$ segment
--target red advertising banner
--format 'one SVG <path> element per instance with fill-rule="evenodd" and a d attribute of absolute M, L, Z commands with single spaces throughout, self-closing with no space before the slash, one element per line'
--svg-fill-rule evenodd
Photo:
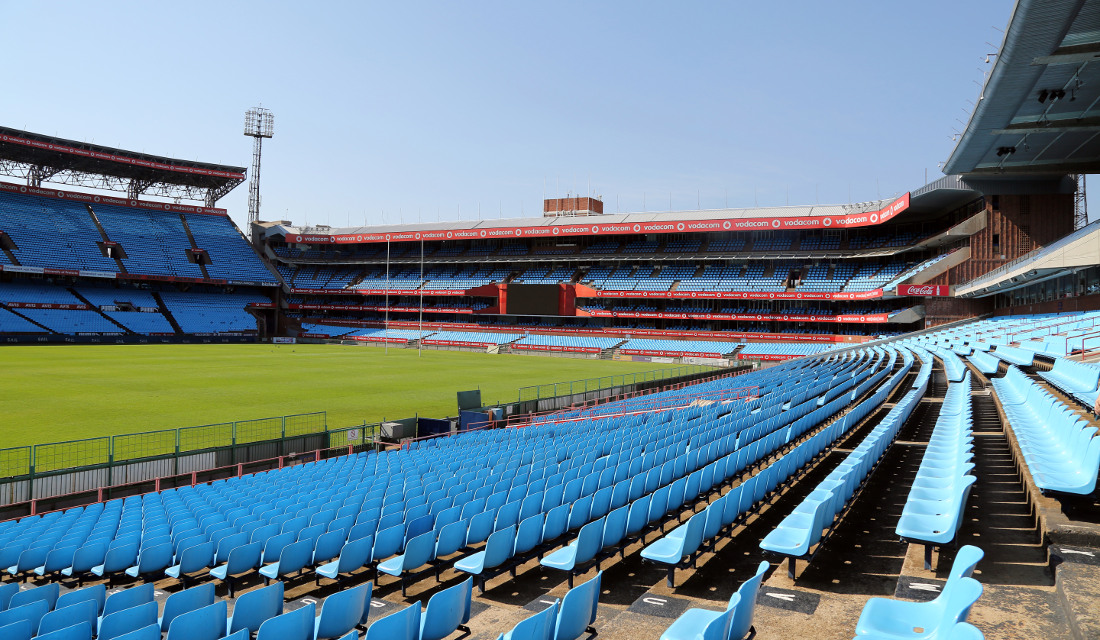
<path fill-rule="evenodd" d="M 631 349 L 620 349 L 619 352 L 624 355 L 643 355 L 665 357 L 672 357 L 697 356 L 720 358 L 722 354 L 715 352 L 689 351 L 675 351 L 653 350 Z"/>
<path fill-rule="evenodd" d="M 543 345 L 516 343 L 511 345 L 511 349 L 551 352 L 564 352 L 587 353 L 599 353 L 601 349 L 593 347 L 563 346 L 553 345 Z"/>
<path fill-rule="evenodd" d="M 472 342 L 462 341 L 440 340 L 434 340 L 430 338 L 421 341 L 423 344 L 453 346 L 472 347 L 478 348 L 496 345 L 498 343 L 492 342 Z"/>
<path fill-rule="evenodd" d="M 897 295 L 902 296 L 951 297 L 950 286 L 946 285 L 899 285 L 896 290 Z"/>
<path fill-rule="evenodd" d="M 177 212 L 227 216 L 227 209 L 204 207 L 145 201 L 134 199 L 118 198 L 107 196 L 52 189 L 47 189 L 22 185 L 0 182 L 0 191 L 10 192 L 75 201 L 84 203 L 103 204 L 125 207 Z M 0 135 L 0 140 L 5 136 Z"/>
<path fill-rule="evenodd" d="M 309 244 L 364 244 L 388 242 L 478 239 L 511 239 L 706 232 L 742 231 L 801 230 L 839 228 L 854 228 L 877 225 L 892 219 L 909 208 L 911 195 L 907 193 L 882 209 L 868 212 L 821 216 L 732 218 L 703 220 L 675 220 L 628 223 L 570 222 L 530 227 L 496 227 L 440 230 L 428 229 L 420 231 L 326 235 L 320 234 L 286 234 L 285 239 L 288 243 Z"/>
<path fill-rule="evenodd" d="M 749 354 L 747 355 L 738 353 L 738 360 L 750 360 L 773 361 L 783 361 L 802 357 L 806 354 L 791 355 L 793 354 Z"/>
<path fill-rule="evenodd" d="M 888 322 L 888 314 L 840 315 L 827 316 L 784 314 L 733 314 L 711 313 L 688 313 L 611 311 L 600 309 L 590 309 L 586 312 L 593 317 L 604 317 L 652 319 L 679 319 L 702 320 L 747 321 L 780 321 L 803 322 L 860 323 L 883 323 Z"/>
<path fill-rule="evenodd" d="M 245 174 L 174 165 L 102 152 L 93 151 L 62 145 L 27 139 L 19 137 L 0 134 L 0 142 L 3 142 L 90 158 L 105 160 L 147 168 L 193 174 L 241 179 L 245 179 Z"/>
<path fill-rule="evenodd" d="M 349 311 L 385 311 L 386 307 L 379 305 L 335 305 L 313 304 L 301 304 L 293 303 L 287 305 L 290 310 Z M 423 307 L 423 313 L 474 314 L 473 308 L 443 308 Z M 405 312 L 416 313 L 420 311 L 420 307 L 391 306 L 388 311 L 395 312 Z"/>
<path fill-rule="evenodd" d="M 609 298 L 689 299 L 736 299 L 759 300 L 863 300 L 881 298 L 884 292 L 879 288 L 874 290 L 853 292 L 726 292 L 700 291 L 685 292 L 677 291 L 672 292 L 664 291 L 612 291 L 602 290 L 596 292 L 596 297 Z"/>
<path fill-rule="evenodd" d="M 816 292 L 724 292 L 698 291 L 690 292 L 648 291 L 596 291 L 596 297 L 604 298 L 685 299 L 774 300 L 841 300 L 854 301 L 882 298 L 884 291 L 880 288 L 874 290 L 854 292 L 834 292 L 830 293 Z M 387 289 L 292 289 L 291 294 L 322 295 L 387 295 Z M 388 295 L 427 296 L 446 296 L 453 297 L 471 295 L 467 290 L 425 290 L 389 289 Z"/>

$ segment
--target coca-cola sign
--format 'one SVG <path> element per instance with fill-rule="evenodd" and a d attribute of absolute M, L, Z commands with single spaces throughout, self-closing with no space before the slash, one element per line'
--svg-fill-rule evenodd
<path fill-rule="evenodd" d="M 897 295 L 902 296 L 949 297 L 951 294 L 949 285 L 899 285 L 896 291 Z"/>

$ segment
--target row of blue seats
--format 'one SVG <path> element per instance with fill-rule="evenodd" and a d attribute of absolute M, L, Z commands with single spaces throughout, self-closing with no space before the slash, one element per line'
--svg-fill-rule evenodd
<path fill-rule="evenodd" d="M 1019 369 L 1013 366 L 1005 376 L 991 380 L 1028 468 L 1037 486 L 1043 491 L 1057 491 L 1076 494 L 1089 494 L 1095 489 L 1100 462 L 1100 437 L 1096 437 L 1097 431 L 1071 409 L 1031 380 Z"/>
<path fill-rule="evenodd" d="M 694 608 L 689 609 L 679 616 L 661 636 L 660 640 L 695 640 L 699 638 L 706 640 L 738 640 L 755 637 L 756 633 L 753 624 L 755 608 L 760 586 L 766 572 L 770 565 L 761 561 L 754 576 L 745 581 L 731 597 L 724 611 L 716 612 L 711 610 Z"/>
<path fill-rule="evenodd" d="M 788 575 L 794 579 L 797 559 L 812 560 L 847 508 L 852 504 L 857 493 L 883 456 L 890 445 L 925 393 L 930 375 L 927 369 L 915 384 L 860 443 L 780 524 L 761 541 L 760 546 L 766 551 L 788 559 Z M 913 361 L 906 350 L 908 360 L 892 379 L 852 412 L 851 426 L 855 426 L 865 417 L 880 407 L 910 371 Z"/>
<path fill-rule="evenodd" d="M 1006 345 L 997 345 L 992 352 L 993 355 L 1006 363 L 1023 367 L 1031 367 L 1034 363 L 1035 352 Z"/>
<path fill-rule="evenodd" d="M 643 559 L 667 566 L 669 587 L 673 586 L 675 569 L 693 566 L 700 551 L 712 548 L 716 537 L 721 531 L 729 529 L 746 517 L 764 497 L 775 492 L 788 481 L 800 474 L 798 470 L 805 468 L 844 433 L 859 422 L 869 409 L 867 404 L 885 397 L 880 389 L 871 399 L 862 403 L 844 416 L 797 446 L 758 474 L 711 504 L 702 512 L 693 516 L 687 523 L 649 545 L 642 552 Z M 817 410 L 814 425 L 836 412 L 852 399 L 863 394 L 858 389 L 852 398 L 843 397 Z M 879 375 L 872 378 L 871 382 L 889 372 L 889 366 L 883 368 Z M 905 369 L 891 382 L 896 385 L 907 369 L 907 364 Z M 909 366 L 913 361 L 909 355 Z"/>
<path fill-rule="evenodd" d="M 1002 362 L 988 352 L 976 350 L 968 356 L 968 360 L 976 367 L 979 372 L 988 377 L 998 372 Z"/>
<path fill-rule="evenodd" d="M 563 599 L 555 599 L 550 607 L 520 622 L 510 631 L 499 636 L 504 640 L 575 640 L 588 632 L 595 635 L 596 631 L 592 625 L 596 619 L 602 576 L 600 571 L 594 578 L 569 590 Z M 417 640 L 414 638 L 401 638 L 398 640 Z"/>
<path fill-rule="evenodd" d="M 1040 376 L 1055 386 L 1084 404 L 1090 411 L 1096 405 L 1100 380 L 1100 366 L 1073 361 L 1063 357 L 1056 357 L 1052 370 L 1037 372 Z"/>
<path fill-rule="evenodd" d="M 970 374 L 968 371 L 961 382 L 951 383 L 941 405 L 940 412 L 906 501 L 895 532 L 904 540 L 925 544 L 925 569 L 931 569 L 931 554 L 933 545 L 945 545 L 955 539 L 971 489 L 976 479 L 970 472 L 973 468 L 972 404 L 970 390 Z"/>

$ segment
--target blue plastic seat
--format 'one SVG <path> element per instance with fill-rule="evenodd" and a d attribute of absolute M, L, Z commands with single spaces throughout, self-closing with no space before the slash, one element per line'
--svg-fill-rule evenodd
<path fill-rule="evenodd" d="M 226 563 L 210 569 L 209 575 L 225 583 L 230 597 L 233 597 L 234 589 L 234 579 L 255 569 L 260 566 L 263 543 L 257 541 L 233 548 L 229 555 Z"/>
<path fill-rule="evenodd" d="M 226 636 L 227 626 L 227 601 L 220 600 L 201 608 L 181 613 L 173 618 L 168 625 L 168 631 L 167 640 L 218 640 Z"/>
<path fill-rule="evenodd" d="M 128 632 L 118 636 L 115 636 L 114 640 L 158 640 L 161 636 L 158 625 L 154 623 Z"/>
<path fill-rule="evenodd" d="M 707 619 L 701 626 L 690 626 L 685 622 L 681 622 L 683 615 L 675 621 L 661 636 L 661 640 L 729 640 L 729 630 L 735 609 L 728 608 L 724 611 L 716 613 L 715 617 Z"/>
<path fill-rule="evenodd" d="M 485 575 L 486 570 L 498 567 L 504 563 L 512 556 L 516 540 L 516 526 L 510 526 L 490 535 L 484 549 L 458 561 L 454 565 L 454 569 L 473 575 L 476 579 L 478 588 L 480 593 L 484 593 Z"/>
<path fill-rule="evenodd" d="M 257 640 L 314 640 L 314 622 L 316 606 L 312 601 L 305 606 L 290 612 L 275 616 L 266 620 L 262 623 L 256 636 Z M 305 540 L 305 542 L 312 544 L 312 540 Z"/>
<path fill-rule="evenodd" d="M 472 587 L 473 579 L 470 578 L 463 582 L 433 595 L 429 600 L 420 622 L 420 640 L 441 640 L 457 630 L 470 631 L 464 624 L 469 621 L 472 597 Z"/>
<path fill-rule="evenodd" d="M 357 570 L 370 563 L 371 559 L 371 552 L 374 544 L 372 535 L 356 539 L 347 542 L 342 548 L 340 554 L 336 560 L 315 568 L 318 585 L 322 577 L 337 580 L 340 575 L 347 574 Z"/>
<path fill-rule="evenodd" d="M 703 540 L 703 531 L 706 521 L 706 512 L 694 514 L 687 522 L 668 534 L 656 540 L 644 548 L 641 553 L 642 558 L 657 563 L 667 565 L 667 583 L 670 588 L 674 586 L 674 573 L 676 568 L 694 565 L 694 555 L 701 545 Z"/>
<path fill-rule="evenodd" d="M 770 565 L 766 562 L 761 562 L 755 574 L 743 583 L 731 597 L 725 610 L 732 613 L 727 639 L 732 640 L 740 640 L 749 635 L 752 630 L 755 607 L 760 586 Z M 723 613 L 704 609 L 693 608 L 680 615 L 665 633 L 670 637 L 691 637 L 693 633 L 698 633 Z"/>
<path fill-rule="evenodd" d="M 153 602 L 155 588 L 151 582 L 124 589 L 107 596 L 102 611 L 101 616 L 106 616 L 130 608 Z"/>
<path fill-rule="evenodd" d="M 177 617 L 213 604 L 215 600 L 215 592 L 213 583 L 207 583 L 170 594 L 165 602 L 163 611 L 159 621 L 163 632 L 168 632 L 172 621 Z"/>
<path fill-rule="evenodd" d="M 97 576 L 102 577 L 107 576 L 109 585 L 111 584 L 114 574 L 124 571 L 136 563 L 138 554 L 139 547 L 138 543 L 134 542 L 109 549 L 104 558 L 103 563 L 91 568 L 90 571 Z"/>
<path fill-rule="evenodd" d="M 11 600 L 15 594 L 19 593 L 20 587 L 18 583 L 12 582 L 7 583 L 0 583 L 0 611 L 6 610 L 9 607 Z"/>
<path fill-rule="evenodd" d="M 310 538 L 288 544 L 281 550 L 278 560 L 259 569 L 259 573 L 264 579 L 266 584 L 270 584 L 270 582 L 300 571 L 308 564 L 312 556 L 314 543 Z"/>
<path fill-rule="evenodd" d="M 27 630 L 32 633 L 38 628 L 41 620 L 49 611 L 49 604 L 44 600 L 38 600 L 18 606 L 11 607 L 0 613 L 0 628 L 24 622 L 27 624 Z"/>
<path fill-rule="evenodd" d="M 69 625 L 51 630 L 42 632 L 41 628 L 35 638 L 39 640 L 91 640 L 92 636 L 92 623 L 86 620 L 82 620 L 78 622 L 74 621 Z"/>
<path fill-rule="evenodd" d="M 548 555 L 540 561 L 541 566 L 566 571 L 568 575 L 569 588 L 573 588 L 573 578 L 580 567 L 596 558 L 601 546 L 604 524 L 604 518 L 587 524 L 582 527 L 576 539 L 566 546 Z"/>
<path fill-rule="evenodd" d="M 320 613 L 315 621 L 314 636 L 316 640 L 323 640 L 331 638 L 337 638 L 353 630 L 359 624 L 370 605 L 373 583 L 367 582 L 357 587 L 339 591 L 328 597 L 322 602 Z"/>
<path fill-rule="evenodd" d="M 553 640 L 557 615 L 559 610 L 560 601 L 555 599 L 551 606 L 519 622 L 509 631 L 503 634 L 503 640 Z"/>
<path fill-rule="evenodd" d="M 228 623 L 228 633 L 233 633 L 246 628 L 251 632 L 257 632 L 264 621 L 282 614 L 283 606 L 284 586 L 282 582 L 277 581 L 268 586 L 252 591 L 246 592 L 235 601 L 233 614 Z"/>
<path fill-rule="evenodd" d="M 330 561 L 338 556 L 345 542 L 345 530 L 341 528 L 333 531 L 329 531 L 320 535 L 315 542 L 312 557 L 308 564 L 313 565 L 318 565 Z"/>
<path fill-rule="evenodd" d="M 188 574 L 211 568 L 214 560 L 215 548 L 214 543 L 209 541 L 190 546 L 181 550 L 179 557 L 179 563 L 166 568 L 164 572 L 166 576 L 178 579 L 185 587 Z"/>
<path fill-rule="evenodd" d="M 65 547 L 52 549 L 47 555 L 43 565 L 33 569 L 34 573 L 39 576 L 52 576 L 59 573 L 64 569 L 72 566 L 77 548 L 76 546 L 67 546 Z"/>
<path fill-rule="evenodd" d="M 50 583 L 42 586 L 30 588 L 14 594 L 9 602 L 8 608 L 14 608 L 28 604 L 39 600 L 47 602 L 48 609 L 52 610 L 55 606 L 60 594 L 60 583 Z"/>
<path fill-rule="evenodd" d="M 98 636 L 99 640 L 108 640 L 140 629 L 149 625 L 157 625 L 157 634 L 161 633 L 158 621 L 158 606 L 156 602 L 149 602 L 104 615 L 100 622 Z"/>
<path fill-rule="evenodd" d="M 44 634 L 77 624 L 81 621 L 88 621 L 90 634 L 98 625 L 98 603 L 94 600 L 85 600 L 63 607 L 59 607 L 42 617 L 37 631 L 39 635 Z"/>
<path fill-rule="evenodd" d="M 938 597 L 930 602 L 911 602 L 880 598 L 871 598 L 864 607 L 856 626 L 856 635 L 877 638 L 931 638 L 948 631 L 958 623 L 965 621 L 971 608 L 982 594 L 982 585 L 972 578 L 962 577 L 948 582 Z"/>
<path fill-rule="evenodd" d="M 367 630 L 364 640 L 419 640 L 422 614 L 420 605 L 416 603 L 402 610 L 375 621 Z"/>
<path fill-rule="evenodd" d="M 172 544 L 168 542 L 142 549 L 139 554 L 135 565 L 125 569 L 125 574 L 134 577 L 142 577 L 152 573 L 160 573 L 164 571 L 171 565 L 172 557 Z"/>
<path fill-rule="evenodd" d="M 406 595 L 407 582 L 411 574 L 421 567 L 429 563 L 433 556 L 435 545 L 435 534 L 433 530 L 409 540 L 404 553 L 381 563 L 377 567 L 378 572 L 400 578 L 402 596 Z"/>
<path fill-rule="evenodd" d="M 85 601 L 93 601 L 96 605 L 96 616 L 101 615 L 103 611 L 106 599 L 106 586 L 102 584 L 92 586 L 70 591 L 60 595 L 55 605 L 55 609 L 60 609 Z"/>
<path fill-rule="evenodd" d="M 596 619 L 602 579 L 602 572 L 597 572 L 595 577 L 581 584 L 567 592 L 561 604 L 554 627 L 554 640 L 575 640 L 585 633 L 595 633 L 596 631 L 592 626 Z"/>

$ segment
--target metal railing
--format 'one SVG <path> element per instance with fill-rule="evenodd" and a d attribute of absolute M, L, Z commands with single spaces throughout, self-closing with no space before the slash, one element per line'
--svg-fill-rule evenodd
<path fill-rule="evenodd" d="M 518 398 L 520 402 L 592 392 L 672 378 L 704 372 L 717 370 L 720 368 L 707 365 L 684 365 L 677 367 L 641 372 L 600 377 L 587 379 L 521 387 L 518 392 Z"/>

